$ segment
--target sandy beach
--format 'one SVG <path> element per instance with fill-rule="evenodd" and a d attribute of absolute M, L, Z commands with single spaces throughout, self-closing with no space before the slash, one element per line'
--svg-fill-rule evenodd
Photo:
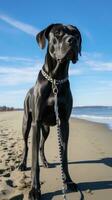
<path fill-rule="evenodd" d="M 70 173 L 73 181 L 77 183 L 84 196 L 84 200 L 112 200 L 112 130 L 109 130 L 105 125 L 86 121 L 84 120 L 70 118 L 70 131 L 68 153 L 68 159 Z M 0 115 L 0 200 L 28 200 L 28 192 L 30 188 L 31 180 L 31 135 L 30 133 L 29 142 L 28 169 L 27 171 L 23 172 L 18 171 L 18 166 L 20 162 L 23 148 L 23 141 L 21 132 L 23 112 L 21 111 L 14 111 L 10 112 L 1 112 Z M 57 142 L 56 127 L 52 127 L 51 131 L 45 147 L 46 156 L 49 163 L 51 163 L 51 167 L 48 169 L 43 168 L 40 161 L 41 178 L 41 182 L 42 200 L 59 200 L 63 199 L 61 192 L 61 181 L 59 160 Z M 80 192 L 75 193 L 67 193 L 68 200 L 81 200 Z"/>

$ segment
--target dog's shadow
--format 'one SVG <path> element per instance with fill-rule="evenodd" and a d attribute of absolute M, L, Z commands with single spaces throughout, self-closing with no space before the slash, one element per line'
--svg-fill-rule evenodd
<path fill-rule="evenodd" d="M 17 195 L 9 199 L 12 200 L 23 200 L 24 199 L 24 195 L 22 194 L 18 195 Z M 5 199 L 5 198 L 4 197 L 4 199 Z"/>
<path fill-rule="evenodd" d="M 71 162 L 71 161 L 67 163 L 70 164 L 103 164 L 109 167 L 112 167 L 112 158 L 110 157 L 106 157 L 108 158 L 103 158 L 99 160 L 92 160 L 78 161 Z M 61 164 L 58 162 L 54 162 L 56 163 L 49 163 L 49 168 L 55 168 L 59 165 Z M 31 169 L 31 167 L 27 167 L 26 171 L 30 171 Z M 43 167 L 43 165 L 40 165 L 40 167 Z"/>
<path fill-rule="evenodd" d="M 58 190 L 58 191 L 47 193 L 43 194 L 42 196 L 42 200 L 52 200 L 54 196 L 55 197 L 60 195 L 64 195 L 62 194 L 62 190 Z M 80 199 L 78 200 L 84 200 L 84 196 L 82 192 L 80 191 L 79 190 L 80 194 Z M 66 191 L 67 197 L 68 200 L 69 198 L 69 192 Z M 58 199 L 58 198 L 57 197 L 57 199 Z"/>
<path fill-rule="evenodd" d="M 110 157 L 106 157 L 108 158 L 104 158 L 97 160 L 89 160 L 79 161 L 75 161 L 73 162 L 69 161 L 68 164 L 103 164 L 109 167 L 112 167 L 112 158 Z M 49 163 L 49 168 L 55 168 L 59 165 L 61 164 L 59 162 L 55 162 L 53 163 Z M 32 170 L 31 169 L 31 167 L 27 167 L 26 171 Z M 40 165 L 40 167 L 43 167 L 43 165 Z"/>
<path fill-rule="evenodd" d="M 78 186 L 80 194 L 80 200 L 84 200 L 84 194 L 82 192 L 89 190 L 88 189 L 94 193 L 94 190 L 110 189 L 112 189 L 112 181 L 98 181 L 94 182 L 87 182 L 79 183 Z M 42 196 L 42 200 L 52 200 L 54 196 L 62 195 L 62 191 L 60 190 L 57 191 L 43 194 Z"/>
<path fill-rule="evenodd" d="M 68 163 L 71 164 L 103 164 L 109 167 L 112 167 L 112 158 L 110 157 L 106 157 L 108 158 L 103 158 L 99 160 L 92 160 L 82 161 L 78 161 L 73 163 L 73 162 Z"/>
<path fill-rule="evenodd" d="M 94 192 L 94 190 L 110 189 L 112 189 L 112 181 L 97 181 L 93 182 L 86 182 L 78 183 L 78 186 L 81 198 L 79 199 L 82 200 L 84 199 L 84 196 L 82 192 L 87 191 L 89 188 L 89 190 Z M 112 167 L 112 158 L 110 157 L 106 157 L 108 158 L 104 158 L 99 160 L 92 160 L 80 161 L 72 162 L 68 162 L 68 164 L 103 164 L 107 166 L 108 167 Z M 62 194 L 62 191 L 60 190 L 57 191 L 43 194 L 42 196 L 42 200 L 52 200 L 54 196 L 57 196 Z M 58 166 L 60 164 L 58 163 L 51 163 L 50 166 L 50 168 L 54 168 Z"/>
<path fill-rule="evenodd" d="M 83 192 L 89 189 L 89 190 L 94 192 L 94 190 L 111 189 L 112 189 L 112 181 L 107 181 L 107 180 L 105 181 L 101 181 L 89 182 L 85 182 L 79 183 L 77 184 L 80 192 L 80 200 L 83 200 L 84 198 L 84 196 L 82 192 Z M 68 164 L 103 164 L 107 166 L 108 167 L 112 167 L 112 158 L 110 157 L 106 157 L 108 158 L 105 158 L 97 160 L 90 160 L 80 161 L 68 162 Z M 62 191 L 60 190 L 58 190 L 58 191 L 46 193 L 44 194 L 42 194 L 42 200 L 52 200 L 54 196 L 57 196 L 62 195 Z M 50 163 L 49 167 L 52 168 L 54 168 L 61 164 L 59 163 Z M 28 167 L 28 171 L 29 170 L 32 168 Z M 43 165 L 39 166 L 42 167 L 42 166 Z"/>
<path fill-rule="evenodd" d="M 58 191 L 46 193 L 44 194 L 42 194 L 42 200 L 52 200 L 54 196 L 57 196 L 62 194 L 62 192 L 63 191 L 59 190 Z"/>
<path fill-rule="evenodd" d="M 103 164 L 109 167 L 112 167 L 112 158 L 110 157 L 106 157 L 108 158 L 103 158 L 99 160 L 90 160 L 80 161 L 68 162 L 68 164 Z M 54 168 L 59 165 L 61 164 L 59 163 L 50 163 L 50 168 Z"/>

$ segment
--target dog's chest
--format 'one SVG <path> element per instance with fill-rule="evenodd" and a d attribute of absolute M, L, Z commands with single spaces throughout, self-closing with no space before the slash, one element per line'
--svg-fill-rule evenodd
<path fill-rule="evenodd" d="M 52 92 L 46 101 L 47 106 L 53 106 L 55 101 L 55 97 L 54 96 Z"/>
<path fill-rule="evenodd" d="M 55 100 L 55 96 L 52 91 L 46 100 L 46 105 L 49 106 L 54 106 Z M 65 97 L 62 92 L 60 95 L 60 91 L 57 96 L 59 105 L 61 103 L 63 103 L 64 105 L 65 101 Z"/>
<path fill-rule="evenodd" d="M 55 100 L 53 95 L 50 95 L 47 100 L 46 104 L 48 105 L 46 106 L 53 106 L 54 104 L 54 102 Z"/>

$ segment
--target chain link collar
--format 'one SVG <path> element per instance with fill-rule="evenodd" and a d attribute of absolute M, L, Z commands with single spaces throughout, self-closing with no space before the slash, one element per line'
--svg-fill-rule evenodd
<path fill-rule="evenodd" d="M 65 79 L 59 80 L 57 80 L 52 78 L 42 69 L 41 68 L 41 72 L 44 77 L 49 81 L 52 83 L 56 82 L 55 83 L 56 85 L 64 83 L 68 80 L 68 75 Z"/>

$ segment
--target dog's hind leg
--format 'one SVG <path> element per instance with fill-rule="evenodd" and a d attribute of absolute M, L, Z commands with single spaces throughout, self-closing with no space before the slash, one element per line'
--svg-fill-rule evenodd
<path fill-rule="evenodd" d="M 28 148 L 28 138 L 31 127 L 32 118 L 32 114 L 33 113 L 29 112 L 27 118 L 26 117 L 25 112 L 23 117 L 22 132 L 23 136 L 24 144 L 23 156 L 22 161 L 19 167 L 20 170 L 22 171 L 26 170 L 27 166 L 26 167 L 27 162 Z"/>
<path fill-rule="evenodd" d="M 46 159 L 45 154 L 44 148 L 46 139 L 48 138 L 49 133 L 50 129 L 49 126 L 43 125 L 42 126 L 42 136 L 40 146 L 40 154 L 42 163 L 44 167 L 48 168 L 49 166 L 49 164 Z"/>

